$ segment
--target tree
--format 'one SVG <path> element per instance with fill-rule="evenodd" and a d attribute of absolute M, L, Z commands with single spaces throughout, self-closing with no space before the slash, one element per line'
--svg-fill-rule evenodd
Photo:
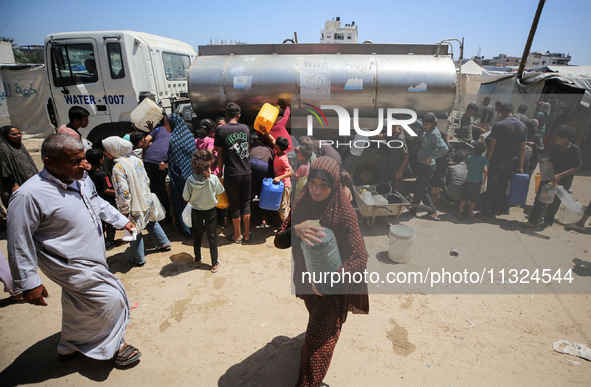
<path fill-rule="evenodd" d="M 24 50 L 14 42 L 14 39 L 2 37 L 0 35 L 0 41 L 6 41 L 11 43 L 12 48 L 16 63 L 20 63 L 24 64 L 35 63 L 40 64 L 44 63 L 43 54 L 30 51 Z"/>

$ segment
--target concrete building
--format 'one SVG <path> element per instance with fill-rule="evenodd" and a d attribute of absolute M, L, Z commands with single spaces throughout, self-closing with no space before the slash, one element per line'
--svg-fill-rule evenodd
<path fill-rule="evenodd" d="M 505 54 L 499 54 L 498 56 L 494 57 L 491 59 L 489 59 L 487 65 L 501 67 L 519 66 L 521 59 L 520 57 L 510 57 Z"/>
<path fill-rule="evenodd" d="M 528 68 L 533 68 L 551 65 L 566 65 L 570 62 L 571 58 L 570 54 L 556 53 L 552 53 L 548 51 L 545 53 L 537 52 L 533 52 L 529 54 L 527 59 L 526 66 Z"/>
<path fill-rule="evenodd" d="M 354 21 L 350 24 L 346 24 L 344 28 L 341 27 L 340 17 L 336 17 L 336 20 L 330 20 L 325 22 L 325 28 L 321 30 L 321 36 L 320 43 L 358 43 L 358 33 L 357 28 Z"/>
<path fill-rule="evenodd" d="M 13 64 L 15 63 L 15 59 L 12 47 L 12 44 L 8 41 L 0 41 L 0 63 L 7 64 Z"/>

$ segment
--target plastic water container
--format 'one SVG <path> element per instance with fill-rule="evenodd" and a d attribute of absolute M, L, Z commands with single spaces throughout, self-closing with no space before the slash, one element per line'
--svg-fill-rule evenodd
<path fill-rule="evenodd" d="M 157 105 L 154 101 L 146 97 L 130 114 L 130 121 L 140 130 L 145 132 L 149 132 L 149 130 L 146 126 L 148 121 L 153 123 L 154 129 L 164 116 L 164 113 L 161 107 Z"/>
<path fill-rule="evenodd" d="M 279 209 L 284 188 L 284 184 L 281 180 L 279 184 L 274 184 L 272 178 L 264 178 L 262 186 L 260 199 L 259 204 L 259 208 L 267 210 L 275 211 Z"/>
<path fill-rule="evenodd" d="M 545 204 L 549 204 L 553 202 L 555 197 L 555 185 L 552 183 L 548 183 L 541 187 L 541 192 L 539 196 L 540 203 L 541 202 Z"/>
<path fill-rule="evenodd" d="M 217 200 L 216 208 L 223 209 L 225 209 L 229 207 L 229 203 L 226 192 L 225 190 L 222 194 L 216 196 Z M 224 185 L 224 180 L 225 179 L 221 178 L 219 179 L 221 184 Z"/>
<path fill-rule="evenodd" d="M 375 205 L 375 204 L 372 193 L 368 191 L 364 191 L 361 196 L 364 202 L 368 205 Z"/>
<path fill-rule="evenodd" d="M 336 238 L 332 230 L 324 226 L 326 237 L 320 237 L 321 242 L 317 243 L 313 247 L 301 240 L 301 246 L 302 248 L 307 271 L 311 273 L 316 273 L 335 272 L 341 265 L 341 259 Z"/>
<path fill-rule="evenodd" d="M 548 181 L 553 179 L 554 177 L 554 171 L 553 164 L 547 159 L 542 159 L 544 160 L 540 162 L 539 170 L 540 169 L 541 180 L 544 181 Z"/>
<path fill-rule="evenodd" d="M 563 186 L 558 186 L 555 188 L 555 192 L 563 204 L 565 206 L 569 208 L 574 210 L 575 208 L 575 203 L 578 203 L 568 192 Z"/>
<path fill-rule="evenodd" d="M 351 145 L 350 151 L 352 155 L 357 156 L 361 156 L 365 148 L 361 146 L 365 144 L 365 142 L 363 142 L 368 140 L 368 137 L 361 134 L 357 133 Z M 355 146 L 355 144 L 357 144 L 360 146 Z M 367 128 L 363 128 L 364 130 Z"/>
<path fill-rule="evenodd" d="M 571 223 L 575 223 L 579 221 L 584 214 L 585 210 L 581 204 L 577 201 L 575 201 L 571 208 L 564 205 L 561 206 L 559 213 L 558 220 L 561 224 L 565 225 Z"/>
<path fill-rule="evenodd" d="M 525 174 L 513 174 L 511 179 L 511 183 L 508 198 L 508 205 L 513 206 L 518 205 L 523 206 L 526 202 L 529 184 L 529 175 Z"/>
<path fill-rule="evenodd" d="M 384 196 L 380 195 L 373 195 L 372 199 L 376 206 L 377 205 L 387 205 L 389 204 L 387 199 Z"/>
<path fill-rule="evenodd" d="M 261 133 L 270 131 L 274 124 L 278 116 L 279 112 L 278 108 L 266 102 L 262 107 L 257 116 L 254 123 L 254 129 Z"/>
<path fill-rule="evenodd" d="M 391 261 L 398 263 L 406 263 L 410 261 L 410 252 L 416 236 L 414 229 L 405 225 L 394 225 L 390 227 L 389 236 L 389 243 L 388 256 Z"/>

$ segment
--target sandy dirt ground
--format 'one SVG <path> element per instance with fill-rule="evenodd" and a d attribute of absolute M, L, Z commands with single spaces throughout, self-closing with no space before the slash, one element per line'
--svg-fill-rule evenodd
<path fill-rule="evenodd" d="M 389 226 L 385 218 L 378 218 L 373 228 L 361 223 L 369 254 L 368 269 L 381 271 L 420 270 L 433 264 L 455 269 L 480 267 L 513 268 L 527 267 L 572 269 L 573 292 L 559 284 L 525 292 L 504 282 L 484 291 L 477 284 L 458 294 L 438 294 L 409 286 L 397 294 L 370 295 L 370 315 L 348 315 L 325 382 L 331 386 L 354 386 L 589 385 L 590 361 L 552 351 L 552 343 L 560 339 L 591 345 L 591 256 L 589 252 L 590 227 L 584 232 L 569 231 L 559 224 L 544 230 L 528 230 L 518 226 L 525 218 L 524 209 L 513 207 L 510 214 L 489 222 L 455 220 L 450 207 L 441 207 L 441 223 L 418 219 L 403 221 L 417 232 L 408 264 L 396 265 L 387 258 Z M 110 270 L 120 277 L 128 292 L 133 308 L 125 339 L 142 350 L 141 362 L 131 369 L 116 369 L 111 362 L 78 358 L 60 362 L 56 352 L 61 326 L 60 288 L 42 276 L 50 295 L 48 307 L 13 305 L 0 310 L 0 385 L 39 384 L 54 386 L 83 386 L 101 383 L 105 385 L 290 386 L 297 381 L 299 358 L 308 316 L 302 301 L 292 295 L 290 252 L 273 248 L 273 228 L 253 229 L 253 242 L 248 245 L 229 244 L 224 237 L 231 229 L 221 229 L 219 236 L 221 271 L 212 275 L 208 265 L 194 269 L 192 240 L 180 238 L 171 225 L 164 228 L 173 243 L 171 252 L 157 253 L 149 242 L 146 266 L 134 268 L 129 261 L 130 254 L 125 244 L 107 253 Z M 591 176 L 583 172 L 575 178 L 574 194 L 585 206 L 591 199 Z M 0 251 L 6 253 L 6 233 L 1 233 Z M 438 287 L 435 292 L 449 293 L 452 288 Z M 209 250 L 203 249 L 204 262 L 209 263 Z M 459 250 L 457 258 L 449 254 L 451 247 Z M 534 200 L 531 190 L 526 213 Z M 35 150 L 34 140 L 26 148 Z"/>

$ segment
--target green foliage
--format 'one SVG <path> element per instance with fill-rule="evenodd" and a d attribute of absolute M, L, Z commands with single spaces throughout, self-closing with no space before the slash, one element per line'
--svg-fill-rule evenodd
<path fill-rule="evenodd" d="M 39 64 L 44 64 L 44 58 L 42 53 L 29 51 L 28 50 L 24 50 L 13 41 L 15 40 L 11 38 L 7 38 L 0 36 L 0 41 L 5 41 L 11 43 L 16 63 L 27 64 L 32 64 L 30 63 Z"/>

